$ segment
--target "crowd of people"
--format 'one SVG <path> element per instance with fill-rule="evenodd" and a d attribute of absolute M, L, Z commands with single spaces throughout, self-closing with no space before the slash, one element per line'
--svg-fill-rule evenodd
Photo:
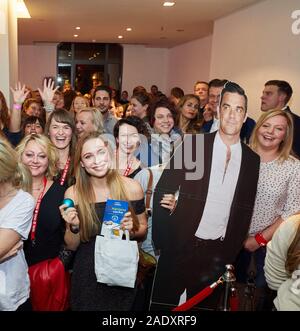
<path fill-rule="evenodd" d="M 300 264 L 300 117 L 292 113 L 288 105 L 293 92 L 289 83 L 281 80 L 271 80 L 265 83 L 261 98 L 261 115 L 256 123 L 248 114 L 248 98 L 242 87 L 225 79 L 214 79 L 210 82 L 196 81 L 193 94 L 187 94 L 179 87 L 174 87 L 168 96 L 159 91 L 157 86 L 153 85 L 149 94 L 143 86 L 136 86 L 131 96 L 124 90 L 118 99 L 116 90 L 104 85 L 95 86 L 90 99 L 75 92 L 72 100 L 64 101 L 64 95 L 51 80 L 45 80 L 43 88 L 33 91 L 19 83 L 11 89 L 13 105 L 10 110 L 0 90 L 0 310 L 39 310 L 33 306 L 32 290 L 34 280 L 28 269 L 67 253 L 72 255 L 72 262 L 65 270 L 71 277 L 69 309 L 75 311 L 170 309 L 192 297 L 223 274 L 226 264 L 234 264 L 238 283 L 249 282 L 249 266 L 255 261 L 255 286 L 263 291 L 254 306 L 256 310 L 300 310 L 299 268 Z M 133 288 L 111 286 L 97 282 L 94 269 L 96 237 L 101 234 L 106 203 L 108 199 L 128 201 L 130 207 L 121 222 L 121 229 L 129 231 L 131 240 L 136 240 L 141 250 L 156 259 L 156 270 Z M 212 295 L 198 304 L 198 309 L 219 310 L 223 290 L 220 286 Z M 75 205 L 69 207 L 62 201 L 66 198 L 71 199 Z"/>

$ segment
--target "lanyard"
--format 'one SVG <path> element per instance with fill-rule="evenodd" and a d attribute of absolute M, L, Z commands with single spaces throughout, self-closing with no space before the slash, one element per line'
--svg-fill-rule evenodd
<path fill-rule="evenodd" d="M 133 162 L 134 161 L 132 157 L 129 163 L 127 163 L 127 166 L 123 174 L 123 176 L 127 177 L 129 174 L 132 168 Z M 116 155 L 117 169 L 119 165 L 118 164 L 119 159 L 118 156 L 118 152 L 116 149 Z"/>
<path fill-rule="evenodd" d="M 127 164 L 127 168 L 125 170 L 123 174 L 123 176 L 127 177 L 129 174 L 131 170 L 133 162 L 133 160 L 132 158 L 129 164 Z"/>
<path fill-rule="evenodd" d="M 43 179 L 43 189 L 41 193 L 38 198 L 34 211 L 32 223 L 31 234 L 31 240 L 34 245 L 36 232 L 37 220 L 39 211 L 41 202 L 44 194 L 47 182 L 47 178 L 45 176 Z"/>
<path fill-rule="evenodd" d="M 70 163 L 70 156 L 69 156 L 63 170 L 62 176 L 60 180 L 60 185 L 63 186 L 66 179 L 67 173 L 69 169 Z"/>

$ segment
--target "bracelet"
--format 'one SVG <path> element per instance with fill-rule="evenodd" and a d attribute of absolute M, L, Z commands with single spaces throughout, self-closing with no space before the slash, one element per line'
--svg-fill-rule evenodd
<path fill-rule="evenodd" d="M 257 233 L 254 238 L 255 238 L 256 242 L 260 245 L 259 246 L 263 247 L 267 245 L 267 240 L 263 237 L 262 233 Z"/>
<path fill-rule="evenodd" d="M 76 226 L 70 225 L 70 231 L 74 234 L 78 234 L 80 230 L 79 226 Z"/>
<path fill-rule="evenodd" d="M 21 110 L 22 108 L 22 104 L 16 103 L 14 103 L 13 106 L 14 109 Z"/>

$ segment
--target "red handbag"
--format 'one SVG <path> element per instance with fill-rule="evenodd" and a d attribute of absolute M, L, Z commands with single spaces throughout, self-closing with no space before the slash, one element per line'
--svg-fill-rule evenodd
<path fill-rule="evenodd" d="M 66 311 L 69 307 L 70 281 L 70 274 L 65 268 L 61 260 L 57 256 L 56 258 L 43 261 L 29 267 L 30 287 L 31 294 L 30 295 L 32 306 L 34 311 Z"/>

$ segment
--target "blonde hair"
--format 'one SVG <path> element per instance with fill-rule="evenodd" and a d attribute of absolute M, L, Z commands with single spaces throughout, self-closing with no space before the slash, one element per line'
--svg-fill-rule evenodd
<path fill-rule="evenodd" d="M 99 133 L 103 133 L 104 131 L 103 116 L 100 111 L 96 108 L 92 107 L 87 107 L 85 108 L 84 108 L 77 113 L 78 114 L 85 112 L 90 113 L 92 116 L 92 123 L 93 123 L 95 127 L 95 131 L 96 131 Z"/>
<path fill-rule="evenodd" d="M 18 157 L 16 151 L 13 149 L 8 141 L 0 138 L 0 184 L 9 182 L 16 188 L 20 188 L 27 192 L 31 192 L 32 185 L 31 174 L 28 168 L 23 164 L 18 161 Z"/>
<path fill-rule="evenodd" d="M 293 120 L 290 114 L 284 110 L 278 109 L 274 109 L 263 113 L 258 120 L 250 138 L 250 147 L 255 151 L 257 151 L 258 143 L 257 133 L 261 126 L 269 119 L 276 116 L 283 116 L 287 121 L 287 127 L 285 136 L 283 140 L 280 144 L 278 149 L 279 153 L 278 161 L 282 162 L 288 159 L 292 151 L 293 138 L 293 134 L 294 130 Z"/>
<path fill-rule="evenodd" d="M 75 111 L 74 106 L 75 100 L 76 98 L 80 98 L 84 100 L 85 104 L 85 108 L 89 107 L 90 105 L 90 103 L 88 99 L 84 96 L 80 94 L 78 95 L 77 95 L 74 97 L 70 108 L 70 112 L 75 115 Z"/>
<path fill-rule="evenodd" d="M 48 167 L 45 175 L 47 178 L 52 180 L 58 173 L 57 162 L 58 164 L 58 156 L 57 151 L 55 147 L 52 143 L 49 138 L 43 135 L 39 134 L 32 134 L 24 137 L 16 149 L 18 156 L 19 162 L 21 162 L 22 156 L 27 145 L 30 141 L 34 141 L 45 149 L 48 160 Z"/>
<path fill-rule="evenodd" d="M 285 265 L 286 270 L 291 274 L 297 269 L 300 263 L 300 221 L 297 228 L 296 234 L 293 240 L 288 249 L 287 253 L 287 257 Z M 299 221 L 300 213 L 299 215 L 298 219 Z"/>
<path fill-rule="evenodd" d="M 112 153 L 107 140 L 97 132 L 92 132 L 84 135 L 79 141 L 75 154 L 74 162 L 76 183 L 74 189 L 78 203 L 78 212 L 81 224 L 80 229 L 80 236 L 82 241 L 88 241 L 93 236 L 99 233 L 100 225 L 96 214 L 94 202 L 97 200 L 91 183 L 91 177 L 81 165 L 81 155 L 84 144 L 91 139 L 101 139 L 108 150 L 111 160 L 113 160 Z M 107 184 L 109 189 L 110 195 L 112 199 L 128 201 L 128 195 L 123 182 L 122 178 L 114 167 L 111 167 L 106 174 Z M 132 207 L 129 203 L 134 225 L 133 228 L 134 231 L 138 230 L 139 224 L 136 216 Z"/>

